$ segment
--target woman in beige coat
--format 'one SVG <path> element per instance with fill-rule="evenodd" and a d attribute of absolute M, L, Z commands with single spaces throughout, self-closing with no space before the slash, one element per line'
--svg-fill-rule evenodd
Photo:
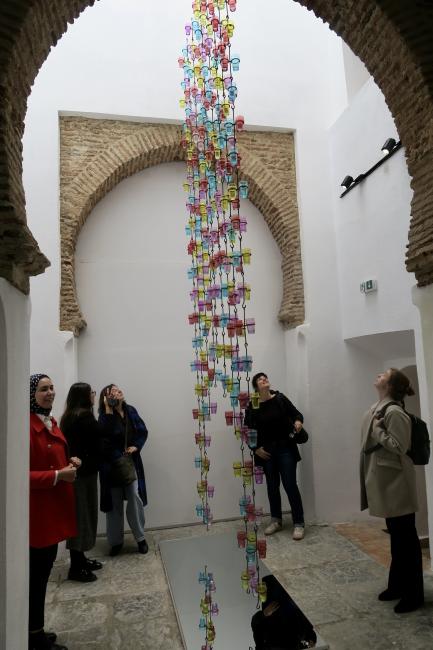
<path fill-rule="evenodd" d="M 420 544 L 415 525 L 415 513 L 418 509 L 416 489 L 415 469 L 412 460 L 406 453 L 411 445 L 411 420 L 404 410 L 404 396 L 414 394 L 408 378 L 400 371 L 392 368 L 377 376 L 374 384 L 378 392 L 379 401 L 368 410 L 363 419 L 360 472 L 361 482 L 361 510 L 368 508 L 371 515 L 385 518 L 391 541 L 391 564 L 389 573 L 388 588 L 379 595 L 379 601 L 400 600 L 394 608 L 395 613 L 403 613 L 415 610 L 424 603 L 422 560 Z"/>

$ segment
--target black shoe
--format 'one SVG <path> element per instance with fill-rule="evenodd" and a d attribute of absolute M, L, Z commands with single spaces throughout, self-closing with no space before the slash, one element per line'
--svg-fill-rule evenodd
<path fill-rule="evenodd" d="M 49 643 L 53 644 L 56 642 L 57 636 L 58 635 L 53 632 L 45 632 L 45 636 L 47 640 Z"/>
<path fill-rule="evenodd" d="M 92 582 L 97 580 L 97 576 L 92 573 L 89 569 L 85 568 L 80 568 L 76 569 L 69 569 L 68 575 L 68 579 L 81 582 L 86 583 Z"/>
<path fill-rule="evenodd" d="M 57 636 L 55 633 L 45 633 L 43 630 L 39 632 L 34 634 L 29 634 L 29 644 L 28 646 L 29 650 L 67 650 L 69 649 L 65 646 L 55 643 Z"/>
<path fill-rule="evenodd" d="M 398 594 L 389 589 L 386 589 L 378 595 L 378 600 L 383 601 L 388 601 L 397 600 L 401 598 L 401 594 Z"/>
<path fill-rule="evenodd" d="M 109 553 L 109 556 L 113 557 L 118 555 L 121 551 L 123 546 L 123 544 L 119 544 L 111 547 L 111 549 Z"/>
<path fill-rule="evenodd" d="M 137 543 L 138 548 L 138 552 L 142 554 L 146 554 L 148 551 L 148 545 L 145 539 L 143 539 Z"/>
<path fill-rule="evenodd" d="M 38 632 L 30 633 L 29 632 L 28 650 L 51 650 L 53 644 L 48 640 L 47 636 L 43 630 L 39 630 Z"/>
<path fill-rule="evenodd" d="M 86 558 L 85 567 L 86 568 L 91 571 L 94 571 L 102 569 L 103 565 L 102 563 L 94 559 L 92 559 Z"/>
<path fill-rule="evenodd" d="M 418 609 L 424 605 L 424 599 L 414 600 L 410 599 L 402 598 L 398 604 L 394 608 L 394 612 L 399 614 L 402 613 L 408 613 L 414 611 Z"/>

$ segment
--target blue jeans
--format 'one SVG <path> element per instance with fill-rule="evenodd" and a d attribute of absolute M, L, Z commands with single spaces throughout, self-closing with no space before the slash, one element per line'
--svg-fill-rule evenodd
<path fill-rule="evenodd" d="M 143 504 L 138 493 L 138 481 L 136 480 L 131 484 L 122 488 L 111 488 L 111 493 L 113 506 L 111 511 L 106 513 L 107 536 L 109 546 L 115 546 L 123 543 L 124 531 L 124 499 L 127 499 L 126 515 L 129 525 L 136 541 L 139 542 L 145 539 L 144 532 L 145 518 Z"/>
<path fill-rule="evenodd" d="M 293 523 L 295 525 L 304 526 L 304 517 L 302 501 L 296 479 L 297 462 L 292 453 L 286 449 L 277 449 L 272 452 L 271 458 L 263 463 L 263 467 L 266 479 L 268 496 L 272 520 L 282 521 L 282 514 L 280 488 L 280 478 L 288 498 L 290 504 Z"/>

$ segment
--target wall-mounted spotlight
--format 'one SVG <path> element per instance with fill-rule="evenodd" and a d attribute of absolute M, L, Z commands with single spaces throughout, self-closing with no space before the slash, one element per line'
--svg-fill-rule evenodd
<path fill-rule="evenodd" d="M 346 189 L 346 190 L 351 186 L 354 181 L 353 177 L 349 175 L 346 175 L 341 184 L 341 186 L 345 187 Z"/>
<path fill-rule="evenodd" d="M 388 138 L 382 147 L 383 158 L 381 159 L 367 171 L 358 175 L 355 179 L 349 175 L 345 176 L 341 184 L 345 188 L 340 197 L 341 198 L 345 196 L 350 191 L 359 184 L 401 148 L 401 141 L 396 142 L 395 138 Z"/>
<path fill-rule="evenodd" d="M 383 153 L 383 155 L 387 155 L 391 153 L 395 148 L 397 144 L 396 140 L 393 138 L 388 138 L 382 147 L 381 150 Z"/>

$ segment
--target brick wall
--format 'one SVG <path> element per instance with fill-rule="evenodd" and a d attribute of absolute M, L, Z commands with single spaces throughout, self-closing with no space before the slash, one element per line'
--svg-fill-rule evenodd
<path fill-rule="evenodd" d="M 183 159 L 183 152 L 180 146 L 180 129 L 177 125 L 139 123 L 120 120 L 94 119 L 79 117 L 60 117 L 60 201 L 61 263 L 60 328 L 78 334 L 87 325 L 79 307 L 75 281 L 75 247 L 80 230 L 95 205 L 121 180 L 150 166 Z M 250 182 L 250 199 L 262 213 L 282 253 L 283 297 L 278 317 L 283 326 L 292 327 L 304 321 L 304 303 L 295 171 L 294 140 L 291 133 L 250 131 L 241 134 L 239 148 L 242 158 L 242 177 Z M 183 213 L 184 207 L 179 204 L 179 218 L 187 217 Z"/>

